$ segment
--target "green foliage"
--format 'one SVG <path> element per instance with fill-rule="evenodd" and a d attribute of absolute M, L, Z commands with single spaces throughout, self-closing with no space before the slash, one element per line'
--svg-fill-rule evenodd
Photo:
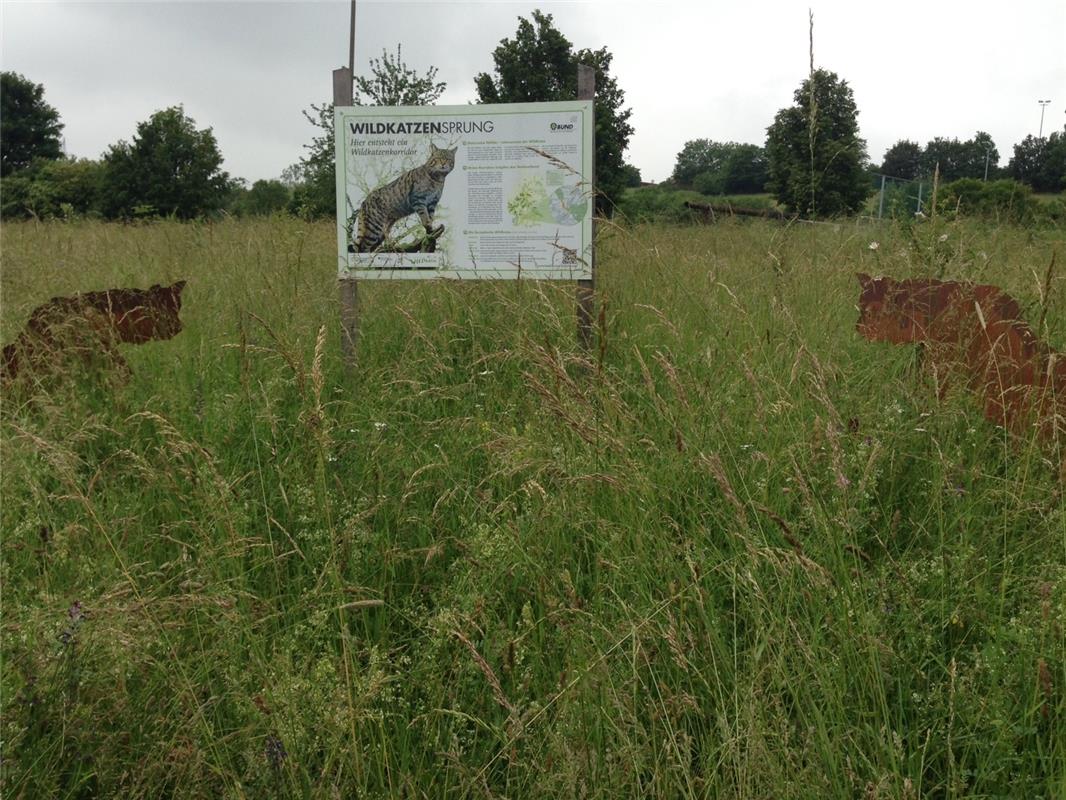
<path fill-rule="evenodd" d="M 962 142 L 955 138 L 949 139 L 938 137 L 927 143 L 922 155 L 921 162 L 922 173 L 927 176 L 932 176 L 939 163 L 940 182 L 949 182 L 963 178 L 984 179 L 987 161 L 988 177 L 995 177 L 1000 154 L 988 133 L 978 131 L 973 138 Z"/>
<path fill-rule="evenodd" d="M 931 187 L 927 181 L 921 186 L 923 193 L 921 205 L 918 194 L 920 181 L 916 180 L 908 181 L 885 181 L 883 205 L 880 195 L 880 179 L 878 179 L 877 188 L 878 194 L 872 196 L 870 201 L 873 206 L 870 210 L 875 213 L 880 210 L 883 216 L 902 221 L 912 220 L 918 212 L 928 213 L 928 201 Z"/>
<path fill-rule="evenodd" d="M 795 105 L 779 111 L 768 131 L 766 150 L 768 155 L 770 177 L 768 188 L 789 211 L 811 217 L 827 217 L 859 211 L 871 190 L 864 169 L 867 157 L 865 141 L 858 136 L 857 109 L 851 88 L 834 73 L 820 69 L 804 81 L 794 94 Z"/>
<path fill-rule="evenodd" d="M 155 112 L 147 121 L 139 123 L 132 142 L 121 141 L 111 146 L 103 158 L 105 167 L 103 208 L 106 215 L 113 218 L 127 218 L 147 213 L 189 219 L 208 215 L 222 208 L 230 189 L 229 175 L 221 169 L 222 156 L 211 128 L 198 130 L 180 105 Z"/>
<path fill-rule="evenodd" d="M 703 194 L 714 195 L 726 193 L 733 194 L 751 194 L 763 192 L 769 176 L 767 159 L 764 149 L 756 145 L 731 142 L 721 143 L 706 139 L 688 141 L 678 154 L 671 180 L 680 186 L 695 189 Z"/>
<path fill-rule="evenodd" d="M 287 210 L 292 197 L 292 190 L 279 180 L 256 180 L 250 189 L 242 187 L 236 189 L 227 205 L 229 212 L 237 216 L 265 216 Z"/>
<path fill-rule="evenodd" d="M 657 222 L 676 224 L 692 224 L 700 221 L 699 216 L 685 206 L 685 202 L 746 209 L 767 210 L 776 208 L 773 199 L 767 195 L 727 195 L 717 194 L 709 196 L 693 190 L 681 190 L 669 185 L 656 185 L 630 189 L 625 192 L 617 208 L 618 215 L 628 223 Z"/>
<path fill-rule="evenodd" d="M 724 183 L 723 171 L 719 170 L 710 170 L 697 174 L 691 184 L 691 188 L 704 195 L 718 195 L 724 193 L 725 189 Z"/>
<path fill-rule="evenodd" d="M 691 223 L 696 221 L 695 215 L 683 205 L 686 200 L 703 202 L 707 199 L 695 192 L 678 191 L 660 186 L 649 186 L 626 190 L 616 207 L 616 216 L 631 223 L 648 222 Z"/>
<path fill-rule="evenodd" d="M 44 88 L 42 84 L 35 84 L 20 74 L 4 70 L 0 75 L 0 177 L 6 177 L 29 166 L 36 159 L 56 160 L 62 156 L 60 135 L 63 127 L 57 110 L 43 100 Z"/>
<path fill-rule="evenodd" d="M 1042 337 L 1059 350 L 1066 346 L 1065 281 L 1056 274 L 1045 294 L 1030 273 L 1048 265 L 1062 234 L 962 220 L 913 226 L 730 224 L 700 227 L 603 225 L 597 253 L 597 296 L 607 299 L 599 346 L 586 353 L 575 341 L 573 285 L 536 282 L 362 282 L 358 374 L 344 374 L 338 337 L 334 224 L 282 218 L 135 225 L 4 223 L 0 334 L 8 343 L 37 303 L 82 289 L 189 279 L 182 311 L 186 329 L 169 341 L 122 347 L 132 373 L 121 380 L 73 374 L 0 403 L 0 580 L 3 586 L 0 794 L 7 798 L 309 798 L 387 797 L 630 798 L 1053 798 L 1061 796 L 1066 705 L 1066 561 L 1061 448 L 994 429 L 962 381 L 942 395 L 914 348 L 867 342 L 855 334 L 856 271 L 905 277 L 931 274 L 1000 284 L 1019 300 L 1034 325 L 1048 304 Z"/>
<path fill-rule="evenodd" d="M 336 188 L 334 118 L 333 103 L 311 106 L 311 113 L 304 111 L 304 117 L 318 130 L 310 144 L 304 145 L 306 152 L 297 165 L 288 168 L 290 181 L 295 181 L 289 207 L 292 212 L 304 218 L 336 217 Z M 355 102 L 359 105 L 432 105 L 446 89 L 446 83 L 434 80 L 438 69 L 431 67 L 423 76 L 406 66 L 399 43 L 394 58 L 383 50 L 382 59 L 370 59 L 371 77 L 359 76 L 355 78 Z"/>
<path fill-rule="evenodd" d="M 355 78 L 355 105 L 386 106 L 421 106 L 434 104 L 446 90 L 446 83 L 436 81 L 437 68 L 431 66 L 423 76 L 403 63 L 401 45 L 397 44 L 395 57 L 383 50 L 381 59 L 370 58 L 371 77 L 359 76 Z"/>
<path fill-rule="evenodd" d="M 57 160 L 39 159 L 26 168 L 4 179 L 2 195 L 0 199 L 0 217 L 7 219 L 34 217 L 39 219 L 60 218 L 98 214 L 101 208 L 104 166 L 101 162 L 84 159 L 62 158 Z"/>
<path fill-rule="evenodd" d="M 727 194 L 756 194 L 764 192 L 769 178 L 769 165 L 765 148 L 752 144 L 734 144 L 727 157 L 724 171 L 722 191 Z"/>
<path fill-rule="evenodd" d="M 575 50 L 565 36 L 554 27 L 551 15 L 534 10 L 529 21 L 521 16 L 514 39 L 503 39 L 493 53 L 494 74 L 481 73 L 474 78 L 479 103 L 542 102 L 574 99 L 577 94 L 577 67 L 581 64 L 593 67 L 596 72 L 595 102 L 595 177 L 598 213 L 611 214 L 627 183 L 624 156 L 633 129 L 629 122 L 632 111 L 623 107 L 624 95 L 610 71 L 612 56 L 606 48 Z"/>
<path fill-rule="evenodd" d="M 1020 224 L 1032 221 L 1039 205 L 1033 197 L 1030 187 L 1025 184 L 1008 179 L 987 182 L 967 177 L 941 186 L 937 209 L 947 214 L 982 217 L 998 221 Z"/>
<path fill-rule="evenodd" d="M 886 151 L 880 170 L 884 175 L 907 180 L 917 179 L 921 173 L 923 148 L 916 142 L 905 140 L 899 140 Z"/>
<path fill-rule="evenodd" d="M 1014 153 L 1007 170 L 1012 178 L 1029 184 L 1037 192 L 1053 192 L 1066 191 L 1066 128 L 1062 131 L 1057 131 L 1042 139 L 1030 135 L 1014 146 Z"/>
<path fill-rule="evenodd" d="M 319 130 L 310 143 L 304 146 L 307 152 L 291 170 L 298 181 L 293 188 L 289 210 L 306 219 L 336 216 L 336 178 L 333 104 L 313 105 L 311 107 L 313 114 L 305 110 L 304 117 Z"/>
<path fill-rule="evenodd" d="M 627 163 L 623 165 L 623 172 L 626 188 L 640 187 L 642 181 L 640 170 L 634 165 Z"/>
<path fill-rule="evenodd" d="M 728 144 L 719 143 L 709 139 L 688 140 L 676 157 L 675 165 L 671 178 L 677 185 L 689 188 L 693 186 L 698 175 L 705 174 L 716 174 L 722 171 L 728 154 Z"/>

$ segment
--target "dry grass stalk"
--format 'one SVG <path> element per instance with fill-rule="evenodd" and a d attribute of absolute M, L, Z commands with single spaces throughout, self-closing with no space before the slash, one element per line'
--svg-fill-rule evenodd
<path fill-rule="evenodd" d="M 653 356 L 662 368 L 675 394 L 687 411 L 691 409 L 691 405 L 675 365 L 670 360 L 668 356 L 657 350 Z"/>
<path fill-rule="evenodd" d="M 508 712 L 508 728 L 512 731 L 512 735 L 520 731 L 522 726 L 521 719 L 518 709 L 508 700 L 492 667 L 479 652 L 474 644 L 460 630 L 453 630 L 452 634 L 466 647 L 475 663 L 484 675 L 489 684 L 496 702 Z"/>
<path fill-rule="evenodd" d="M 363 599 L 346 603 L 338 607 L 341 610 L 355 610 L 381 607 L 385 605 L 384 600 L 378 599 Z"/>
<path fill-rule="evenodd" d="M 1048 307 L 1052 276 L 1056 260 L 1057 251 L 1052 253 L 1052 255 L 1047 269 L 1042 287 L 1037 286 L 1040 292 L 1041 313 L 1035 329 L 1038 335 L 1047 335 L 1045 328 L 1046 313 Z"/>
<path fill-rule="evenodd" d="M 248 350 L 258 350 L 275 353 L 281 357 L 293 372 L 297 384 L 301 391 L 306 384 L 306 373 L 301 362 L 294 349 L 289 345 L 260 317 L 254 313 L 249 312 L 249 316 L 257 322 L 267 333 L 275 343 L 275 349 L 249 346 Z"/>
<path fill-rule="evenodd" d="M 709 455 L 701 453 L 699 457 L 702 464 L 707 467 L 726 499 L 734 509 L 743 525 L 747 528 L 748 522 L 745 506 L 741 502 L 733 488 L 718 454 L 714 452 Z"/>
<path fill-rule="evenodd" d="M 760 504 L 755 504 L 755 508 L 770 517 L 780 529 L 784 538 L 793 548 L 798 554 L 803 555 L 804 551 L 801 543 L 793 533 L 787 522 L 779 515 L 771 509 Z"/>

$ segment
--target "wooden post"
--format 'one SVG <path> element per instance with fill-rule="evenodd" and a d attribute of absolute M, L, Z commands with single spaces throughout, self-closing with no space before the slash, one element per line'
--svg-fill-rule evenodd
<path fill-rule="evenodd" d="M 358 339 L 359 305 L 356 279 L 350 277 L 338 279 L 341 325 L 341 343 L 342 355 L 346 370 L 349 374 L 353 373 L 357 364 L 356 355 L 356 347 Z M 335 107 L 345 107 L 353 105 L 353 82 L 352 71 L 347 66 L 333 70 L 332 74 L 333 86 L 333 102 Z M 346 208 L 338 208 L 338 214 L 346 214 Z M 338 224 L 343 224 L 343 220 L 338 220 Z"/>
<path fill-rule="evenodd" d="M 578 279 L 576 294 L 577 308 L 577 330 L 579 343 L 584 350 L 589 351 L 591 346 L 595 301 L 595 239 L 596 235 L 595 204 L 595 149 L 593 149 L 592 159 L 593 174 L 588 177 L 592 187 L 591 199 L 593 204 L 592 241 L 588 257 L 590 275 L 589 279 Z M 595 100 L 595 69 L 589 65 L 578 64 L 577 79 L 578 87 L 577 100 Z M 594 126 L 595 115 L 593 111 L 591 122 Z M 595 147 L 595 129 L 593 129 L 593 142 Z"/>

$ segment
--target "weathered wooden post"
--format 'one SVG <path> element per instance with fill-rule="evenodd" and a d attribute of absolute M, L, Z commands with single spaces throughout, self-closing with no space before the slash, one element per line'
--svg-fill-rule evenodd
<path fill-rule="evenodd" d="M 340 305 L 342 358 L 349 376 L 353 373 L 357 365 L 356 348 L 358 337 L 359 307 L 357 281 L 352 277 L 345 277 L 338 280 Z M 352 70 L 346 66 L 334 70 L 332 74 L 334 107 L 348 107 L 353 105 L 353 81 Z M 340 208 L 337 213 L 344 213 L 344 209 Z"/>
<path fill-rule="evenodd" d="M 589 265 L 589 279 L 578 279 L 576 292 L 577 310 L 577 329 L 579 345 L 587 351 L 591 349 L 592 329 L 592 322 L 595 315 L 595 240 L 596 233 L 595 208 L 595 150 L 593 147 L 592 162 L 592 174 L 588 176 L 592 189 L 592 243 L 588 253 Z M 577 69 L 578 90 L 577 100 L 594 100 L 595 92 L 595 71 L 593 67 L 581 64 Z M 595 113 L 593 109 L 591 124 L 595 126 Z"/>

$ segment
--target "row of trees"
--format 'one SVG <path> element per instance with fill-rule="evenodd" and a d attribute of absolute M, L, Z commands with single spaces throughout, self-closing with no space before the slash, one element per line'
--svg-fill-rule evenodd
<path fill-rule="evenodd" d="M 1005 168 L 999 168 L 1000 155 L 989 134 L 979 131 L 969 140 L 935 138 L 923 148 L 916 141 L 900 140 L 886 151 L 881 167 L 882 174 L 905 179 L 913 179 L 932 175 L 937 164 L 941 180 L 1012 178 L 1029 185 L 1038 192 L 1057 192 L 1066 190 L 1066 132 L 1053 132 L 1047 137 L 1040 138 L 1029 135 L 1021 142 L 1014 145 L 1012 157 Z"/>
<path fill-rule="evenodd" d="M 707 139 L 698 139 L 687 142 L 678 155 L 671 179 L 679 186 L 690 187 L 705 194 L 747 194 L 763 192 L 769 179 L 769 166 L 765 149 L 756 145 L 731 142 L 722 143 Z"/>
<path fill-rule="evenodd" d="M 702 138 L 687 142 L 677 156 L 671 182 L 707 194 L 742 194 L 769 191 L 792 212 L 814 217 L 853 212 L 861 208 L 873 185 L 865 141 L 859 136 L 855 101 L 851 88 L 833 72 L 817 70 L 794 92 L 794 105 L 779 111 L 768 130 L 765 149 L 752 144 L 721 143 Z M 931 176 L 938 167 L 940 180 L 945 183 L 964 179 L 1011 178 L 1027 184 L 1037 191 L 1054 192 L 1066 190 L 1066 134 L 1056 132 L 1045 138 L 1028 137 L 1014 147 L 1014 155 L 1005 170 L 998 167 L 1000 156 L 990 135 L 980 131 L 966 141 L 936 137 L 923 148 L 916 142 L 901 139 L 886 152 L 879 170 L 883 174 L 908 180 Z"/>
<path fill-rule="evenodd" d="M 291 191 L 280 181 L 258 181 L 249 188 L 222 169 L 222 156 L 211 128 L 200 130 L 180 105 L 162 110 L 138 125 L 130 141 L 122 140 L 110 146 L 99 160 L 67 158 L 62 154 L 61 135 L 63 127 L 57 111 L 43 100 L 43 87 L 13 72 L 0 73 L 0 153 L 2 192 L 0 211 L 4 217 L 29 216 L 47 217 L 94 214 L 110 218 L 162 215 L 188 219 L 228 209 L 236 213 L 261 213 L 286 207 Z"/>
<path fill-rule="evenodd" d="M 315 105 L 303 114 L 317 129 L 302 158 L 283 172 L 281 180 L 258 181 L 250 187 L 221 169 L 223 159 L 211 128 L 199 129 L 180 106 L 162 110 L 138 125 L 132 140 L 114 143 L 98 161 L 63 157 L 59 113 L 43 100 L 43 87 L 11 72 L 3 73 L 2 101 L 3 195 L 0 212 L 4 216 L 58 216 L 94 213 L 110 218 L 162 215 L 190 218 L 218 213 L 254 214 L 286 209 L 311 217 L 335 214 L 333 105 Z M 640 184 L 639 172 L 624 163 L 623 155 L 633 131 L 622 92 L 611 72 L 612 57 L 606 48 L 577 50 L 554 26 L 551 15 L 533 11 L 531 19 L 520 18 L 516 37 L 502 40 L 492 55 L 495 70 L 474 76 L 478 103 L 534 102 L 573 99 L 577 91 L 577 66 L 582 63 L 596 68 L 596 176 L 599 210 L 609 213 L 626 185 Z M 394 55 L 384 51 L 381 59 L 370 59 L 370 75 L 356 77 L 353 94 L 357 105 L 432 105 L 446 90 L 433 67 L 422 75 L 406 66 L 399 45 Z"/>
<path fill-rule="evenodd" d="M 982 179 L 997 176 L 1000 155 L 990 135 L 979 130 L 972 138 L 964 141 L 954 138 L 936 137 L 923 148 L 916 142 L 909 140 L 899 140 L 885 152 L 880 169 L 882 174 L 900 179 L 911 180 L 933 175 L 939 165 L 939 179 L 948 182 L 964 178 Z"/>

